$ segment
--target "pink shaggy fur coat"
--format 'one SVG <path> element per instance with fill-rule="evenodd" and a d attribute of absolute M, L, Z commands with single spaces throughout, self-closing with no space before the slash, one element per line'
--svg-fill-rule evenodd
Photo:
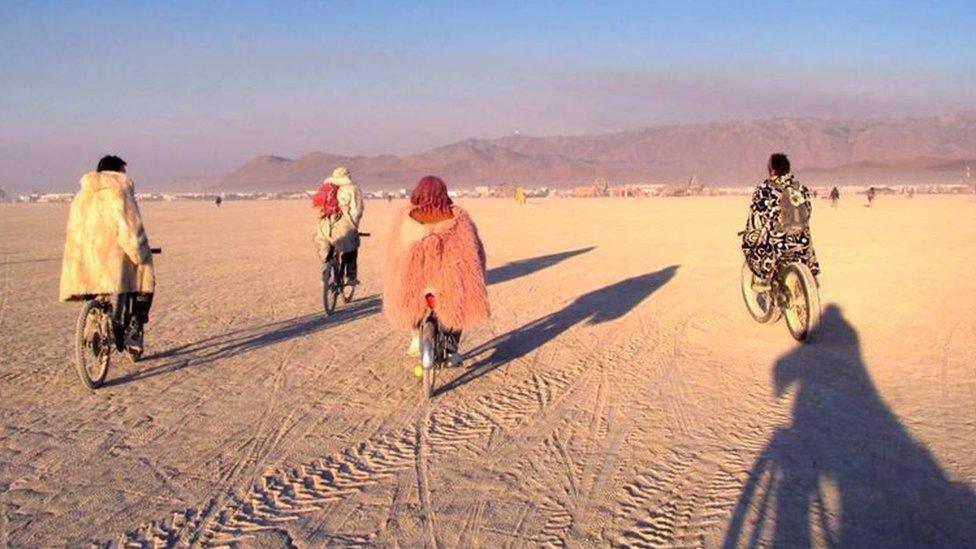
<path fill-rule="evenodd" d="M 425 294 L 432 293 L 436 296 L 436 312 L 441 325 L 450 330 L 464 330 L 472 328 L 486 320 L 490 314 L 485 279 L 485 253 L 475 225 L 467 213 L 459 207 L 452 205 L 453 219 L 425 225 L 409 217 L 410 207 L 404 208 L 396 214 L 388 240 L 383 299 L 384 314 L 394 328 L 406 330 L 413 328 L 426 312 Z"/>

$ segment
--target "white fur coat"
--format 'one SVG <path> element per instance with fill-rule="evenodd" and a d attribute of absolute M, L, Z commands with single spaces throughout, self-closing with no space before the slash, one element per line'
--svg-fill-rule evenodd
<path fill-rule="evenodd" d="M 131 182 L 125 174 L 117 172 L 91 172 L 81 178 L 81 188 L 72 201 L 67 226 L 60 284 L 60 301 L 81 300 L 91 294 L 113 294 L 131 292 L 154 292 L 155 284 L 152 256 Z"/>

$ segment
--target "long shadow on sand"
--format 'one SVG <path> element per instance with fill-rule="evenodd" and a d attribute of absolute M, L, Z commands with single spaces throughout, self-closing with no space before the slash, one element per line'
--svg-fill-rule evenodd
<path fill-rule="evenodd" d="M 573 257 L 587 253 L 593 250 L 595 245 L 583 248 L 514 261 L 490 270 L 486 273 L 486 281 L 488 285 L 503 283 L 548 268 Z"/>
<path fill-rule="evenodd" d="M 782 547 L 976 547 L 976 495 L 969 486 L 951 481 L 928 450 L 911 436 L 879 395 L 863 361 L 857 332 L 844 318 L 839 307 L 832 304 L 825 309 L 820 345 L 800 346 L 774 363 L 773 374 L 776 396 L 782 396 L 792 385 L 796 387 L 792 426 L 777 429 L 754 464 L 734 512 L 724 543 L 724 548 L 765 546 Z"/>
<path fill-rule="evenodd" d="M 563 309 L 531 322 L 481 345 L 467 353 L 467 360 L 477 360 L 460 375 L 437 389 L 438 394 L 452 390 L 472 381 L 500 367 L 524 356 L 576 325 L 585 322 L 590 325 L 598 324 L 619 319 L 654 292 L 673 278 L 679 266 L 674 265 L 661 270 L 626 279 L 580 296 Z"/>
<path fill-rule="evenodd" d="M 375 295 L 358 300 L 339 310 L 332 316 L 316 313 L 242 329 L 203 339 L 196 342 L 172 348 L 152 356 L 147 356 L 145 360 L 154 359 L 172 359 L 157 366 L 138 370 L 106 382 L 107 386 L 122 384 L 179 370 L 191 364 L 197 366 L 240 355 L 255 350 L 327 329 L 331 326 L 352 321 L 378 313 L 381 309 L 381 299 Z"/>
<path fill-rule="evenodd" d="M 195 365 L 204 364 L 225 358 L 229 358 L 246 352 L 319 331 L 338 323 L 351 321 L 380 312 L 382 303 L 378 296 L 370 296 L 338 311 L 336 315 L 328 317 L 318 313 L 241 329 L 209 337 L 190 343 L 174 347 L 154 355 L 146 356 L 144 360 L 165 359 L 175 359 L 162 364 L 130 373 L 106 382 L 108 387 L 175 371 L 186 367 L 190 361 L 185 355 L 190 355 Z M 514 261 L 491 270 L 486 275 L 487 284 L 497 284 L 528 275 L 595 249 L 591 246 L 583 248 Z"/>

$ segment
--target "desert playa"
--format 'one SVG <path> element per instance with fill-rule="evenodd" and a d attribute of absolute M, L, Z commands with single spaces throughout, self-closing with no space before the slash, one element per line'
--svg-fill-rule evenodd
<path fill-rule="evenodd" d="M 437 397 L 427 402 L 404 354 L 407 336 L 390 332 L 380 313 L 380 268 L 386 225 L 398 203 L 367 202 L 359 297 L 333 318 L 323 315 L 311 217 L 305 202 L 160 203 L 142 205 L 150 240 L 165 251 L 156 260 L 159 285 L 143 363 L 131 364 L 115 356 L 106 388 L 85 391 L 70 360 L 78 305 L 56 302 L 65 205 L 0 205 L 0 546 L 307 546 L 626 546 L 669 547 L 812 546 L 820 547 L 969 546 L 976 544 L 976 203 L 972 197 L 882 197 L 869 209 L 853 196 L 835 209 L 817 200 L 812 231 L 822 266 L 823 330 L 816 344 L 799 346 L 782 325 L 758 325 L 748 315 L 740 298 L 738 240 L 748 201 L 746 197 L 619 200 L 466 201 L 487 246 L 492 319 L 485 328 L 465 335 L 466 368 L 448 371 Z"/>

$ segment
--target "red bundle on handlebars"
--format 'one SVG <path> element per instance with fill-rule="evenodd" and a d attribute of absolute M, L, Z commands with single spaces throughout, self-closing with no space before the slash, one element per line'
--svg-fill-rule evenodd
<path fill-rule="evenodd" d="M 426 294 L 425 298 L 426 300 L 427 306 L 430 310 L 435 308 L 436 300 L 434 295 L 432 294 Z"/>

